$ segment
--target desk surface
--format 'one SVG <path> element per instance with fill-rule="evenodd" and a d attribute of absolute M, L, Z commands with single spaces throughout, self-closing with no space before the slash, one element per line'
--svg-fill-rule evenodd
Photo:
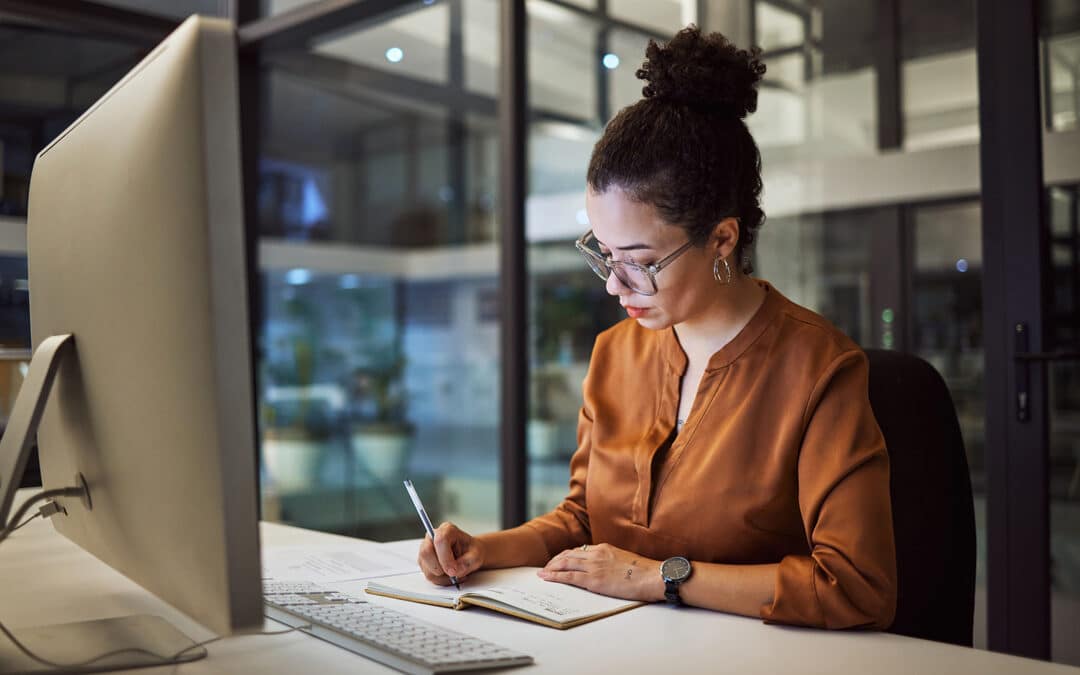
<path fill-rule="evenodd" d="M 371 600 L 535 656 L 536 665 L 512 670 L 520 674 L 582 672 L 728 672 L 744 674 L 807 673 L 908 673 L 919 672 L 985 675 L 1064 673 L 1080 675 L 1080 669 L 882 633 L 834 632 L 766 625 L 758 620 L 703 610 L 650 605 L 562 632 L 477 608 L 459 612 L 368 595 Z M 52 525 L 38 518 L 0 545 L 0 619 L 11 628 L 141 613 L 160 614 L 197 641 L 214 635 L 55 532 Z M 208 646 L 209 658 L 167 671 L 183 674 L 258 672 L 262 675 L 281 673 L 390 673 L 394 671 L 306 635 L 296 633 L 277 636 L 237 636 Z M 363 550 L 367 542 L 262 522 L 263 548 L 320 544 Z M 333 584 L 346 592 L 361 592 L 364 582 Z M 124 673 L 163 673 L 158 669 L 139 669 Z M 281 625 L 267 621 L 266 630 L 279 630 Z M 23 491 L 15 501 L 20 502 L 30 493 Z"/>

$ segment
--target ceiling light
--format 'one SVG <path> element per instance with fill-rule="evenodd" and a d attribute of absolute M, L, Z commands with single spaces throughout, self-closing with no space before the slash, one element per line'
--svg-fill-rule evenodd
<path fill-rule="evenodd" d="M 296 268 L 288 271 L 285 278 L 287 283 L 291 285 L 303 285 L 309 283 L 312 278 L 312 274 L 310 270 L 300 268 Z"/>

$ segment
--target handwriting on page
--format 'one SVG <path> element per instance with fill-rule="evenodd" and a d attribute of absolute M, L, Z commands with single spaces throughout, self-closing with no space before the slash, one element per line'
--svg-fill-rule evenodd
<path fill-rule="evenodd" d="M 566 616 L 574 611 L 557 604 L 552 598 L 542 596 L 526 592 L 521 594 L 523 600 L 541 607 L 546 611 L 559 616 Z"/>
<path fill-rule="evenodd" d="M 496 598 L 511 605 L 527 609 L 539 614 L 543 614 L 553 617 L 564 617 L 577 614 L 581 612 L 580 608 L 569 607 L 559 598 L 551 595 L 510 588 L 491 587 L 484 590 L 483 595 Z"/>

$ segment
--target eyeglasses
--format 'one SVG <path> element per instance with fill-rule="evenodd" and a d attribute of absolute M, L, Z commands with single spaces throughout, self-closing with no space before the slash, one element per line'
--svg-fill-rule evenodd
<path fill-rule="evenodd" d="M 605 282 L 613 272 L 620 282 L 638 294 L 648 296 L 655 295 L 658 289 L 654 276 L 692 246 L 692 242 L 688 242 L 658 262 L 647 266 L 628 261 L 618 261 L 602 254 L 597 247 L 598 243 L 591 229 L 575 242 L 575 246 L 582 254 L 591 269 Z"/>

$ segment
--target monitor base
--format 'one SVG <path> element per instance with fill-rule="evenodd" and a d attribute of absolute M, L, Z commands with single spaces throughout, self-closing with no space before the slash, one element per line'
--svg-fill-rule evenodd
<path fill-rule="evenodd" d="M 40 658 L 55 663 L 59 668 L 41 663 L 28 656 L 5 636 L 0 635 L 0 672 L 13 674 L 68 673 L 88 673 L 163 665 L 166 660 L 177 663 L 199 660 L 207 655 L 205 647 L 193 647 L 195 642 L 160 617 L 151 615 L 130 616 L 15 629 L 11 631 L 22 645 Z M 180 656 L 176 655 L 186 649 Z"/>

